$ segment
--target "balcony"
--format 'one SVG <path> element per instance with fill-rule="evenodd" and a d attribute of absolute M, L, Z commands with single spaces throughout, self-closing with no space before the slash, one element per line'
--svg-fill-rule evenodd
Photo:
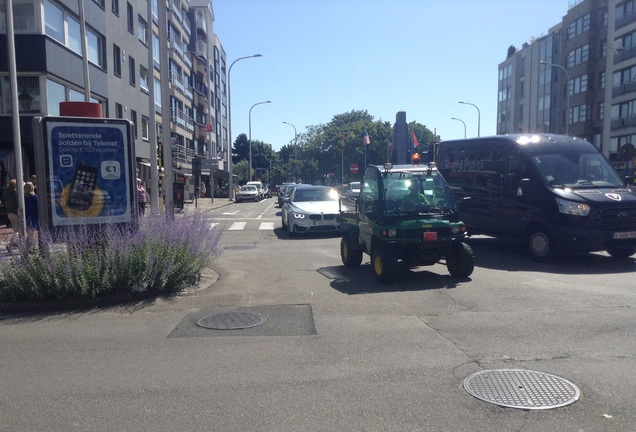
<path fill-rule="evenodd" d="M 207 21 L 205 17 L 205 13 L 202 11 L 197 11 L 196 14 L 196 27 L 197 31 L 201 31 L 207 35 L 208 31 L 207 26 Z"/>
<path fill-rule="evenodd" d="M 636 12 L 632 12 L 630 13 L 625 15 L 621 17 L 616 19 L 615 24 L 615 29 L 619 29 L 635 21 L 636 21 Z"/>
<path fill-rule="evenodd" d="M 636 47 L 632 46 L 628 47 L 626 47 L 623 51 L 619 51 L 614 54 L 614 64 L 616 64 L 634 57 L 636 57 Z"/>
<path fill-rule="evenodd" d="M 190 149 L 181 144 L 172 144 L 172 156 L 173 166 L 177 168 L 191 168 L 192 164 L 192 159 L 195 157 L 196 153 L 194 149 Z"/>
<path fill-rule="evenodd" d="M 636 81 L 624 83 L 621 84 L 613 87 L 612 92 L 612 96 L 614 97 L 633 92 L 636 92 Z"/>
<path fill-rule="evenodd" d="M 183 111 L 179 109 L 175 108 L 171 108 L 171 122 L 184 129 L 191 133 L 195 132 L 194 131 L 194 120 Z"/>

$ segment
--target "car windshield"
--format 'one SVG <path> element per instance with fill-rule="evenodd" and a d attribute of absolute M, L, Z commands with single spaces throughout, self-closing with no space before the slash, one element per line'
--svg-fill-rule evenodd
<path fill-rule="evenodd" d="M 323 201 L 338 201 L 338 196 L 335 190 L 331 189 L 323 188 L 317 189 L 296 189 L 293 198 L 293 202 Z"/>
<path fill-rule="evenodd" d="M 384 184 L 385 188 L 384 193 L 386 213 L 390 214 L 404 214 L 412 212 L 441 213 L 446 210 L 455 209 L 455 202 L 450 188 L 446 182 L 436 170 L 425 174 L 420 173 L 388 172 L 384 180 Z"/>
<path fill-rule="evenodd" d="M 601 187 L 620 187 L 624 185 L 623 181 L 615 172 L 607 161 L 601 154 L 595 153 L 575 153 L 565 154 L 562 153 L 558 154 L 547 154 L 535 155 L 532 159 L 541 174 L 550 185 L 554 187 L 580 188 Z"/>
<path fill-rule="evenodd" d="M 240 189 L 240 191 L 245 192 L 253 192 L 257 191 L 257 190 L 256 186 L 242 186 Z"/>

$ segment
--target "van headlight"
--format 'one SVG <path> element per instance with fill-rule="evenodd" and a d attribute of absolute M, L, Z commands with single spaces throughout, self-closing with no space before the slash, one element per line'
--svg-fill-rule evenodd
<path fill-rule="evenodd" d="M 590 211 L 590 207 L 586 204 L 571 201 L 559 198 L 555 198 L 559 208 L 560 213 L 584 217 L 588 215 Z"/>

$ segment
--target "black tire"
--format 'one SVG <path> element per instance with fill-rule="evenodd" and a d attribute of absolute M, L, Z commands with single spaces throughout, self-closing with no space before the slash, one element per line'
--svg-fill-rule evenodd
<path fill-rule="evenodd" d="M 340 248 L 341 257 L 343 264 L 347 267 L 357 267 L 361 264 L 363 256 L 363 250 L 357 244 L 353 235 L 354 234 L 346 233 L 342 236 Z"/>
<path fill-rule="evenodd" d="M 373 251 L 371 257 L 371 266 L 374 276 L 379 283 L 388 283 L 393 282 L 396 278 L 398 270 L 398 261 L 394 251 L 387 247 L 376 247 Z"/>
<path fill-rule="evenodd" d="M 635 254 L 636 252 L 636 248 L 612 248 L 607 250 L 608 254 L 613 258 L 618 259 L 625 259 Z"/>
<path fill-rule="evenodd" d="M 526 239 L 526 248 L 527 252 L 533 260 L 541 262 L 551 261 L 556 255 L 555 245 L 552 237 L 545 227 L 539 226 L 532 229 L 529 233 Z"/>
<path fill-rule="evenodd" d="M 468 278 L 473 273 L 474 267 L 474 254 L 472 248 L 464 242 L 456 241 L 451 246 L 451 253 L 446 257 L 447 268 L 451 276 L 458 278 Z"/>

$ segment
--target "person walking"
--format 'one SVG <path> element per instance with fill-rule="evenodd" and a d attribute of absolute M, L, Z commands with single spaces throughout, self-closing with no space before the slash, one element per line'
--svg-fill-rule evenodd
<path fill-rule="evenodd" d="M 25 202 L 25 213 L 27 237 L 26 245 L 28 252 L 35 252 L 37 248 L 37 234 L 39 227 L 38 202 L 37 194 L 35 192 L 35 186 L 30 181 L 24 184 Z"/>
<path fill-rule="evenodd" d="M 13 232 L 11 239 L 6 247 L 9 252 L 18 247 L 20 237 L 19 234 L 18 212 L 17 183 L 16 179 L 11 179 L 7 185 L 3 190 L 2 195 L 2 200 L 6 209 L 8 218 Z"/>
<path fill-rule="evenodd" d="M 142 180 L 139 178 L 137 178 L 137 192 L 139 211 L 139 216 L 144 216 L 145 213 L 145 209 L 148 201 L 147 194 L 143 186 Z"/>

